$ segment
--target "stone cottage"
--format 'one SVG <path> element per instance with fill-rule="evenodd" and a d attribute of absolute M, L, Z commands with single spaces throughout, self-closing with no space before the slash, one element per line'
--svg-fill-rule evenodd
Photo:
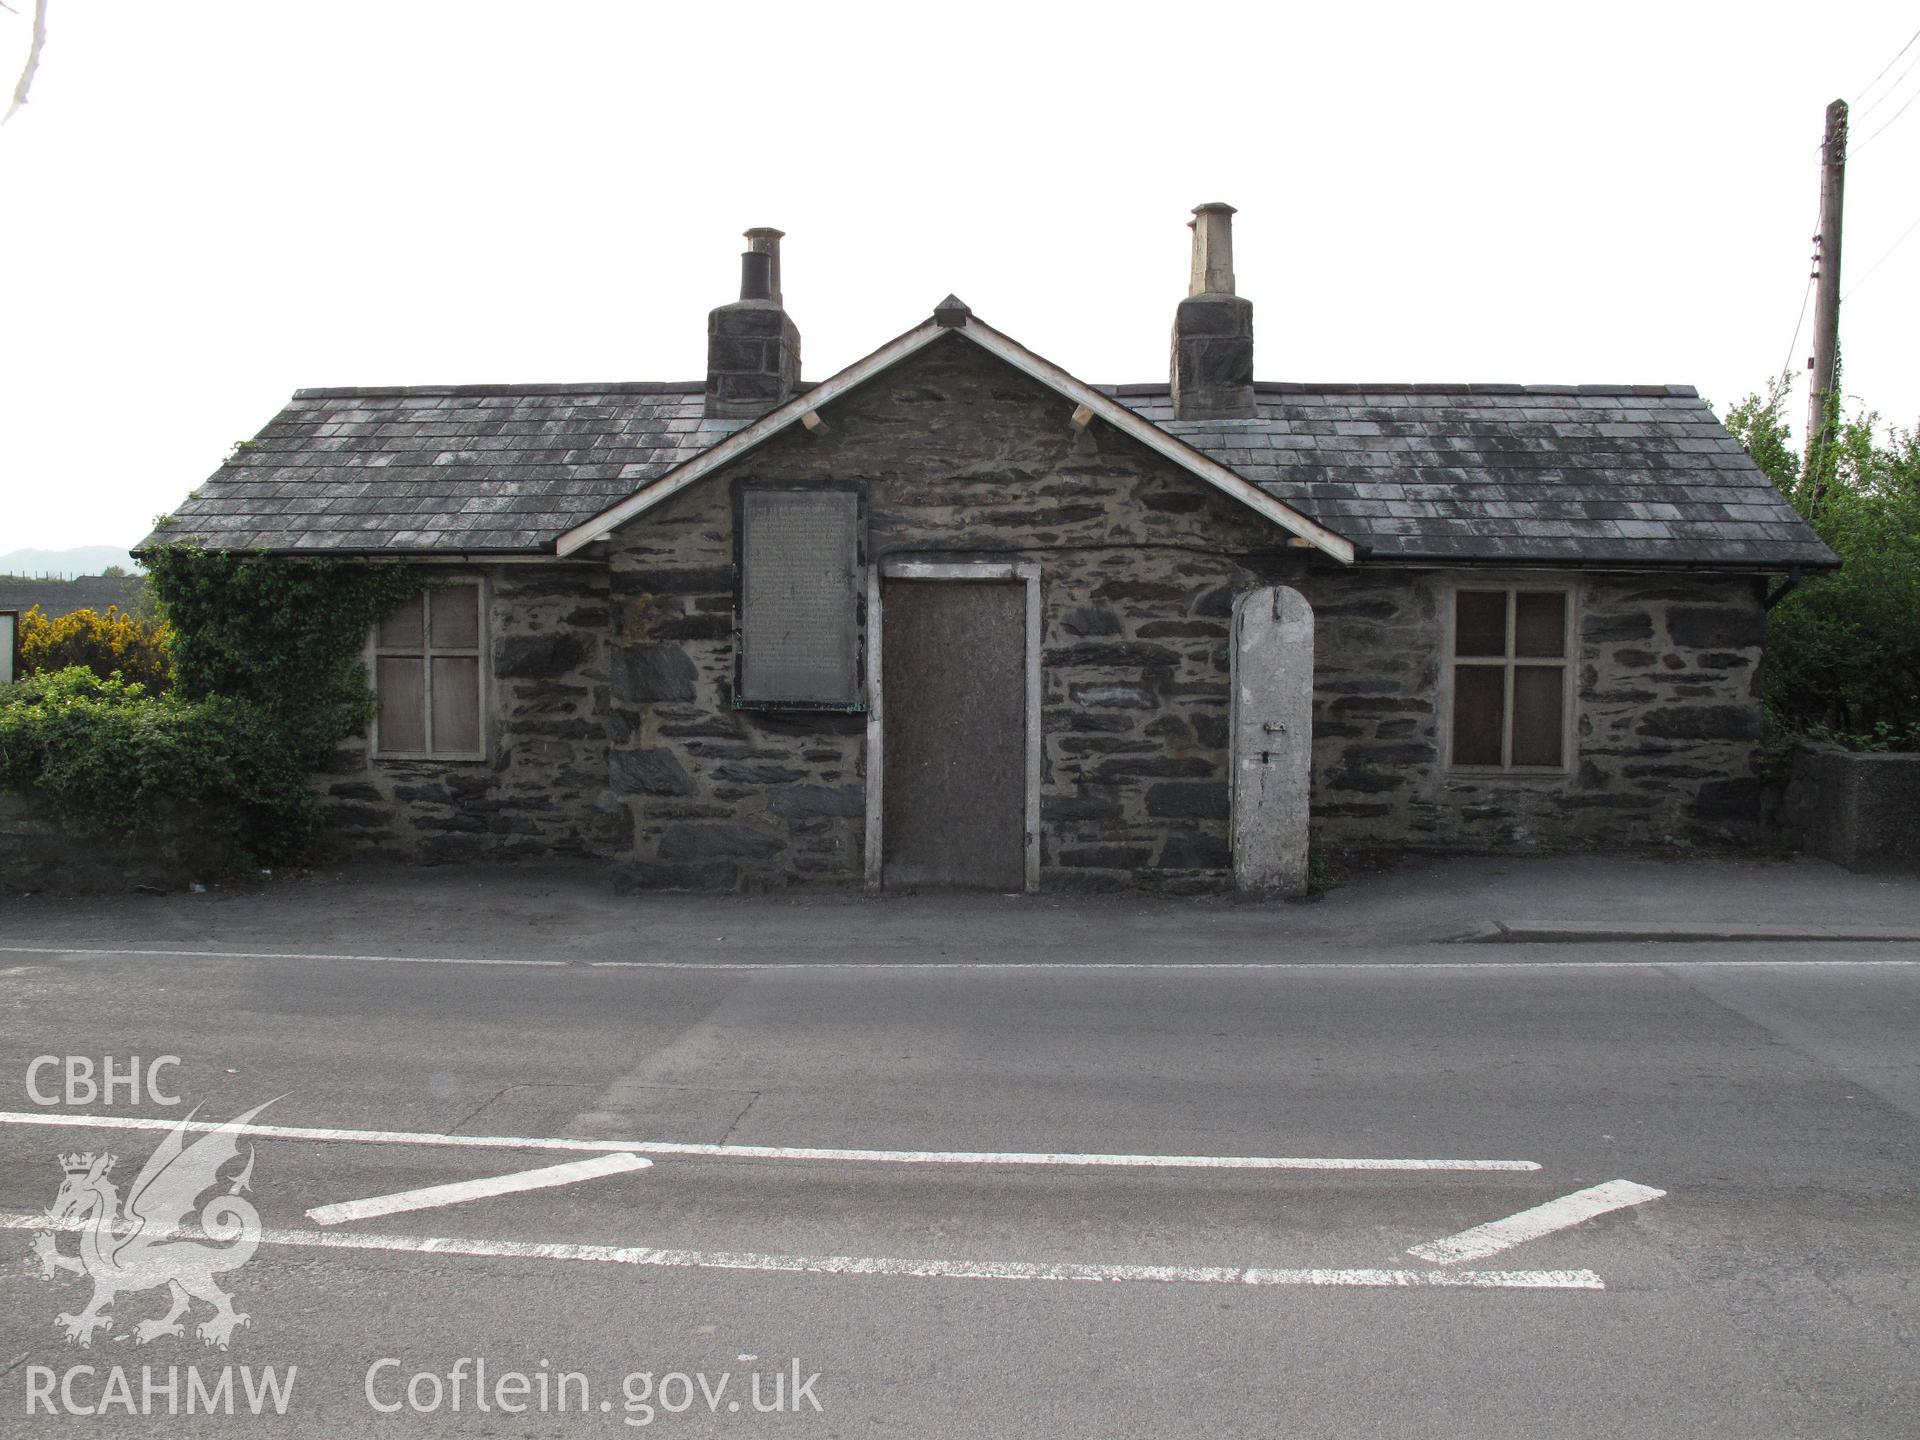
<path fill-rule="evenodd" d="M 1208 888 L 1230 882 L 1238 855 L 1293 827 L 1323 846 L 1402 849 L 1668 848 L 1741 841 L 1757 818 L 1758 673 L 1768 582 L 1837 564 L 1689 387 L 1666 385 L 1313 384 L 1254 380 L 1252 304 L 1234 292 L 1229 206 L 1196 210 L 1190 295 L 1175 310 L 1169 383 L 1095 386 L 1067 374 L 949 297 L 928 318 L 828 380 L 804 382 L 773 229 L 748 231 L 740 299 L 711 312 L 703 382 L 303 389 L 146 541 L 420 564 L 437 582 L 367 638 L 380 717 L 322 785 L 342 845 L 424 859 L 568 854 L 606 857 L 637 885 L 720 889 L 790 884 Z M 1263 810 L 1242 783 L 1283 769 L 1298 783 Z"/>

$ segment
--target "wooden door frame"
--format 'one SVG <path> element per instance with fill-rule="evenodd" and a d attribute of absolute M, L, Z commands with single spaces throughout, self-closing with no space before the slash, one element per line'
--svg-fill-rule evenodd
<path fill-rule="evenodd" d="M 882 579 L 975 582 L 1019 582 L 1025 585 L 1026 650 L 1024 842 L 1024 890 L 1030 893 L 1038 889 L 1040 853 L 1039 804 L 1041 765 L 1041 642 L 1040 564 L 1035 560 L 970 562 L 888 559 L 868 566 L 868 635 L 866 761 L 865 889 L 870 895 L 882 891 L 884 871 L 883 825 L 884 737 L 884 618 L 882 600 Z"/>

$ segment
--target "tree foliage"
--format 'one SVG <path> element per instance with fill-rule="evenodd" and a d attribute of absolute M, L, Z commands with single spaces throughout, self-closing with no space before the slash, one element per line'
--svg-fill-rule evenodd
<path fill-rule="evenodd" d="M 155 693 L 167 688 L 171 678 L 170 631 L 164 623 L 152 617 L 123 612 L 111 604 L 104 613 L 84 608 L 59 617 L 48 617 L 37 605 L 20 616 L 19 641 L 22 673 L 54 672 L 82 665 L 102 680 L 118 675 Z"/>
<path fill-rule="evenodd" d="M 1769 708 L 1778 723 L 1793 732 L 1862 748 L 1920 749 L 1920 438 L 1915 431 L 1882 426 L 1878 414 L 1830 415 L 1825 438 L 1805 459 L 1796 455 L 1782 413 L 1784 387 L 1774 386 L 1765 397 L 1751 396 L 1728 412 L 1725 424 L 1844 563 L 1839 572 L 1808 578 L 1784 595 L 1769 613 L 1766 685 Z"/>

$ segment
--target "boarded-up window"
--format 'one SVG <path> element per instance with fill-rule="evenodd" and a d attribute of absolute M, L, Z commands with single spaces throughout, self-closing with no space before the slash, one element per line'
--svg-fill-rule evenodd
<path fill-rule="evenodd" d="M 1451 763 L 1457 767 L 1514 770 L 1556 770 L 1566 768 L 1570 676 L 1569 643 L 1571 608 L 1564 590 L 1462 590 L 1455 592 L 1452 657 Z"/>
<path fill-rule="evenodd" d="M 480 585 L 468 583 L 430 590 L 399 607 L 380 624 L 375 635 L 374 678 L 377 699 L 376 748 L 379 754 L 474 759 L 482 755 L 481 663 L 482 618 Z"/>
<path fill-rule="evenodd" d="M 860 575 L 859 496 L 852 491 L 747 489 L 741 495 L 738 697 L 742 705 L 856 708 L 859 704 L 859 591 Z"/>

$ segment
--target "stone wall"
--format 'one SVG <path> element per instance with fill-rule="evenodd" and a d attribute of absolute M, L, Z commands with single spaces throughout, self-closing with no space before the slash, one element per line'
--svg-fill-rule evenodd
<path fill-rule="evenodd" d="M 194 882 L 211 882 L 227 874 L 232 858 L 222 825 L 204 823 L 196 811 L 182 810 L 160 817 L 155 832 L 135 837 L 68 828 L 42 793 L 0 790 L 0 890 L 14 895 L 24 892 L 95 893 L 145 889 L 181 889 Z"/>
<path fill-rule="evenodd" d="M 634 885 L 724 889 L 861 881 L 866 800 L 864 715 L 734 708 L 735 488 L 754 483 L 857 482 L 868 499 L 868 559 L 1037 559 L 1043 574 L 1042 888 L 1216 889 L 1227 881 L 1228 650 L 1233 597 L 1257 584 L 1292 584 L 1317 614 L 1313 838 L 1320 847 L 1465 849 L 1654 848 L 1743 842 L 1757 833 L 1759 794 L 1750 763 L 1762 716 L 1755 686 L 1764 620 L 1753 580 L 1713 576 L 1466 572 L 1342 566 L 1287 544 L 1271 524 L 1101 422 L 1076 430 L 1069 402 L 954 336 L 826 407 L 824 430 L 793 428 L 626 525 L 595 560 L 487 567 L 493 684 L 486 762 L 379 761 L 350 746 L 321 785 L 335 833 L 348 848 L 425 859 L 572 854 L 611 856 Z M 1576 615 L 1574 763 L 1564 775 L 1470 776 L 1442 765 L 1445 619 L 1454 583 L 1568 583 Z"/>
<path fill-rule="evenodd" d="M 1233 596 L 1256 584 L 1291 583 L 1316 607 L 1315 840 L 1340 847 L 1461 849 L 1640 848 L 1735 842 L 1753 835 L 1759 800 L 1750 762 L 1761 714 L 1754 684 L 1764 617 L 1751 579 L 1576 575 L 1576 763 L 1565 776 L 1451 776 L 1440 763 L 1442 653 L 1449 573 L 1338 566 L 1294 548 L 1269 523 L 1101 423 L 1076 432 L 1067 402 L 955 337 L 826 407 L 824 432 L 793 429 L 632 522 L 611 541 L 611 777 L 633 838 L 623 863 L 636 884 L 723 888 L 860 879 L 864 836 L 864 717 L 733 708 L 733 489 L 737 484 L 856 480 L 868 494 L 870 558 L 1030 558 L 1042 563 L 1043 640 L 1042 887 L 1213 889 L 1227 880 L 1228 641 Z M 1473 583 L 1554 581 L 1564 576 L 1472 574 Z"/>
<path fill-rule="evenodd" d="M 1347 847 L 1469 849 L 1659 848 L 1746 843 L 1759 835 L 1760 790 L 1751 763 L 1763 722 L 1757 680 L 1765 616 L 1753 580 L 1739 577 L 1369 570 L 1364 567 L 1341 574 L 1315 574 L 1301 584 L 1317 613 L 1314 838 Z M 1563 775 L 1491 775 L 1450 772 L 1441 761 L 1441 703 L 1447 607 L 1454 584 L 1569 584 L 1575 610 L 1573 766 Z"/>
<path fill-rule="evenodd" d="M 448 572 L 446 578 L 483 580 L 491 678 L 486 710 L 487 758 L 483 761 L 386 760 L 373 757 L 364 739 L 344 746 L 318 787 L 336 849 L 433 861 L 497 857 L 609 855 L 623 842 L 624 811 L 608 802 L 607 735 L 607 579 L 604 565 L 588 564 L 508 564 Z"/>
<path fill-rule="evenodd" d="M 943 341 L 827 408 L 824 433 L 794 428 L 631 523 L 612 540 L 611 577 L 616 629 L 612 671 L 613 773 L 634 828 L 630 875 L 637 883 L 718 887 L 861 878 L 865 805 L 864 716 L 733 709 L 733 485 L 855 479 L 867 490 L 870 558 L 1038 558 L 1044 573 L 1042 885 L 1215 886 L 1226 873 L 1226 648 L 1233 593 L 1258 577 L 1299 567 L 1272 525 L 1103 424 L 1074 429 L 1070 403 L 958 338 Z"/>
<path fill-rule="evenodd" d="M 1920 873 L 1920 753 L 1854 753 L 1829 745 L 1803 745 L 1796 749 L 1782 817 L 1791 839 L 1811 854 L 1856 871 Z"/>

